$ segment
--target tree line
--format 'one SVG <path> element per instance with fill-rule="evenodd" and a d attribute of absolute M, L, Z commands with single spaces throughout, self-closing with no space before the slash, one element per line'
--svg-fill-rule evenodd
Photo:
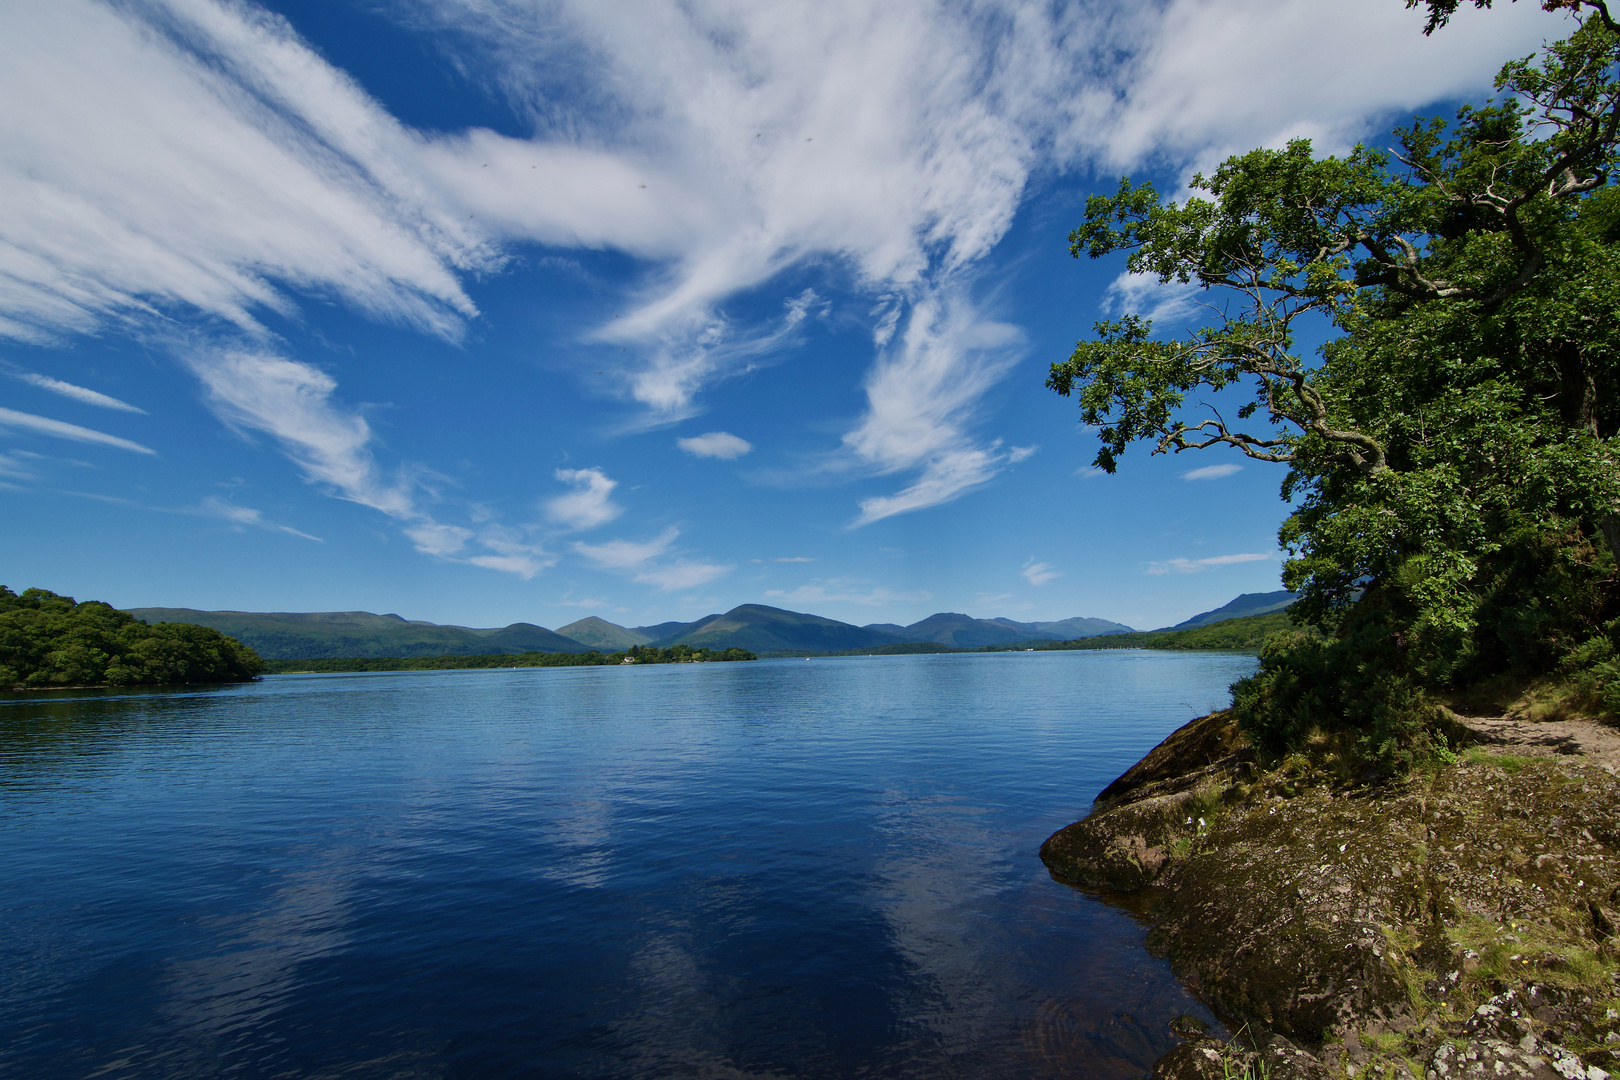
<path fill-rule="evenodd" d="M 624 663 L 653 664 L 751 661 L 757 659 L 756 654 L 740 648 L 713 650 L 679 644 L 664 648 L 636 645 L 627 650 L 604 654 L 596 650 L 580 653 L 554 653 L 490 654 L 463 656 L 382 657 L 275 660 L 265 662 L 268 673 L 328 673 L 482 669 L 530 667 L 562 667 L 619 665 Z"/>

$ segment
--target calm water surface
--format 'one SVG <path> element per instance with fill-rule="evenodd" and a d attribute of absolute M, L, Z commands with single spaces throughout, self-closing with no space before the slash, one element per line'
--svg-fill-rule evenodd
<path fill-rule="evenodd" d="M 1126 1080 L 1172 1045 L 1165 1022 L 1182 1011 L 1212 1019 L 1141 946 L 1145 929 L 1124 913 L 1050 880 L 1035 853 L 1045 835 L 1083 814 L 1097 791 L 1176 725 L 1227 700 L 1227 684 L 1253 668 L 1250 656 L 1137 652 L 1049 652 L 609 668 L 269 677 L 257 684 L 196 691 L 0 698 L 0 1073 L 17 1077 L 1086 1077 Z"/>

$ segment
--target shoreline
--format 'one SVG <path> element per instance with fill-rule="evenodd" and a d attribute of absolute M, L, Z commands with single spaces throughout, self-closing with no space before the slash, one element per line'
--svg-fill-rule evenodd
<path fill-rule="evenodd" d="M 1228 1044 L 1191 1032 L 1154 1067 L 1158 1080 L 1381 1078 L 1385 1080 L 1604 1080 L 1620 1069 L 1620 785 L 1607 754 L 1570 753 L 1571 732 L 1522 731 L 1519 743 L 1475 747 L 1430 771 L 1396 781 L 1342 773 L 1326 757 L 1295 754 L 1275 764 L 1261 764 L 1227 712 L 1198 718 L 1173 733 L 1100 793 L 1089 816 L 1056 832 L 1040 853 L 1053 878 L 1114 902 L 1147 909 L 1149 950 L 1168 959 L 1189 988 L 1248 1037 Z M 1620 735 L 1601 728 L 1590 742 L 1619 741 Z"/>

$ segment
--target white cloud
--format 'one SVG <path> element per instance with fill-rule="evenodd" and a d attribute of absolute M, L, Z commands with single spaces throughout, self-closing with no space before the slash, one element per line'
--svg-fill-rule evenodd
<path fill-rule="evenodd" d="M 18 380 L 41 389 L 93 406 L 144 415 L 145 411 L 135 406 L 101 393 L 37 373 L 0 367 L 5 372 Z"/>
<path fill-rule="evenodd" d="M 1062 575 L 1062 573 L 1053 569 L 1050 564 L 1043 562 L 1036 562 L 1032 556 L 1023 566 L 1020 573 L 1032 586 L 1039 586 Z"/>
<path fill-rule="evenodd" d="M 192 350 L 184 358 L 207 390 L 207 402 L 223 422 L 245 435 L 258 432 L 272 437 L 286 456 L 299 466 L 308 482 L 324 487 L 337 497 L 375 509 L 396 520 L 418 551 L 432 556 L 514 574 L 527 579 L 556 561 L 540 546 L 524 541 L 520 535 L 475 513 L 478 530 L 438 521 L 420 506 L 412 483 L 385 475 L 372 452 L 373 433 L 364 417 L 343 407 L 335 398 L 336 381 L 315 367 L 266 352 L 234 349 L 219 351 Z"/>
<path fill-rule="evenodd" d="M 931 597 L 926 591 L 903 593 L 883 587 L 865 587 L 865 583 L 848 578 L 822 579 L 790 591 L 770 590 L 763 593 L 766 598 L 780 602 L 811 605 L 835 603 L 850 603 L 871 607 L 890 605 L 914 605 L 924 603 Z"/>
<path fill-rule="evenodd" d="M 320 542 L 321 538 L 264 519 L 261 511 L 236 504 L 215 496 L 205 498 L 195 512 L 205 516 L 216 517 L 241 527 L 253 527 L 282 532 L 305 539 Z"/>
<path fill-rule="evenodd" d="M 639 543 L 623 539 L 607 541 L 599 544 L 574 543 L 573 547 L 576 552 L 605 569 L 616 570 L 635 569 L 667 552 L 679 535 L 679 530 L 672 525 L 655 539 Z"/>
<path fill-rule="evenodd" d="M 675 591 L 697 587 L 715 580 L 730 572 L 732 566 L 685 561 L 679 561 L 668 565 L 650 567 L 635 574 L 633 579 L 639 583 L 652 584 L 666 591 Z"/>
<path fill-rule="evenodd" d="M 408 527 L 403 530 L 417 550 L 425 554 L 443 557 L 453 557 L 462 552 L 475 535 L 472 531 L 464 527 L 433 522 L 423 522 Z"/>
<path fill-rule="evenodd" d="M 711 382 L 778 358 L 818 301 L 802 293 L 764 325 L 737 325 L 725 302 L 813 259 L 839 267 L 878 304 L 866 412 L 842 441 L 855 472 L 910 476 L 899 492 L 862 501 L 858 525 L 949 501 L 990 480 L 1023 453 L 976 434 L 986 395 L 1017 359 L 1016 331 L 983 316 L 968 291 L 1017 212 L 1032 174 L 1074 167 L 1184 166 L 1299 134 L 1342 145 L 1391 112 L 1484 89 L 1502 57 L 1521 54 L 1569 24 L 1522 4 L 1463 14 L 1444 32 L 1425 39 L 1399 0 L 1336 6 L 1308 0 L 1177 0 L 1123 10 L 1002 0 L 967 6 L 914 0 L 749 5 L 720 0 L 401 0 L 394 9 L 464 51 L 464 70 L 492 79 L 534 123 L 534 136 L 410 131 L 297 37 L 283 20 L 240 1 L 55 2 L 8 5 L 0 21 L 0 336 L 40 342 L 197 313 L 263 342 L 266 313 L 293 314 L 305 294 L 333 295 L 368 315 L 455 340 L 477 313 L 461 279 L 502 265 L 502 243 L 625 251 L 647 270 L 626 316 L 585 335 L 628 350 L 615 385 L 656 424 L 691 416 Z M 362 418 L 319 406 L 320 380 L 282 371 L 304 387 L 306 431 L 277 423 L 204 376 L 218 408 L 238 426 L 271 433 L 312 481 L 404 520 L 420 514 L 405 489 L 378 476 Z M 1323 40 L 1357 63 L 1321 61 Z"/>
<path fill-rule="evenodd" d="M 0 476 L 6 476 L 16 480 L 35 481 L 39 479 L 39 475 L 28 458 L 24 455 L 16 453 L 8 454 L 0 452 Z"/>
<path fill-rule="evenodd" d="M 771 560 L 778 563 L 809 563 L 818 561 L 814 558 L 810 557 L 781 557 Z"/>
<path fill-rule="evenodd" d="M 333 293 L 371 315 L 454 338 L 475 309 L 456 278 L 460 270 L 495 265 L 493 254 L 467 227 L 417 164 L 421 142 L 366 96 L 354 82 L 301 43 L 283 20 L 244 4 L 197 0 L 155 0 L 138 6 L 55 0 L 48 4 L 7 6 L 0 38 L 0 169 L 0 334 L 32 340 L 152 317 L 171 308 L 205 314 L 254 333 L 260 328 L 257 311 L 291 311 L 288 288 Z"/>
<path fill-rule="evenodd" d="M 852 462 L 879 473 L 918 471 L 919 477 L 897 494 L 864 499 L 853 528 L 897 514 L 946 503 L 989 481 L 1007 465 L 1027 457 L 1033 448 L 1002 449 L 1000 440 L 977 446 L 970 430 L 981 397 L 1019 357 L 1024 339 L 1017 327 L 982 320 L 966 298 L 954 290 L 930 295 L 913 306 L 898 344 L 883 350 L 866 383 L 868 408 L 860 423 L 842 439 Z"/>
<path fill-rule="evenodd" d="M 1501 5 L 1487 13 L 1464 8 L 1445 30 L 1427 38 L 1420 33 L 1423 16 L 1397 0 L 1329 5 L 1308 0 L 1173 0 L 1165 6 L 1145 6 L 1114 24 L 1112 37 L 1132 55 L 1077 97 L 1067 138 L 1105 167 L 1132 168 L 1149 159 L 1205 166 L 1227 155 L 1306 136 L 1326 150 L 1341 150 L 1368 134 L 1381 134 L 1384 118 L 1436 102 L 1489 90 L 1491 79 L 1505 59 L 1530 52 L 1544 39 L 1567 34 L 1569 20 L 1541 13 L 1534 4 Z M 1358 63 L 1324 62 L 1322 41 L 1334 42 L 1334 56 L 1360 56 Z"/>
<path fill-rule="evenodd" d="M 677 444 L 681 449 L 695 456 L 730 460 L 734 460 L 750 452 L 753 448 L 752 444 L 739 437 L 723 431 L 716 431 L 698 436 L 678 439 Z"/>
<path fill-rule="evenodd" d="M 1156 329 L 1162 333 L 1175 328 L 1161 325 L 1165 323 L 1175 324 L 1194 319 L 1206 311 L 1203 290 L 1194 283 L 1162 282 L 1150 275 L 1122 272 L 1103 294 L 1098 306 L 1104 315 L 1115 316 L 1133 314 L 1147 317 L 1159 325 Z"/>
<path fill-rule="evenodd" d="M 142 445 L 126 439 L 61 421 L 8 409 L 0 408 L 0 427 L 17 428 L 57 438 L 80 442 L 109 446 L 146 455 L 155 455 L 155 451 Z"/>
<path fill-rule="evenodd" d="M 622 508 L 611 501 L 611 493 L 618 484 L 599 469 L 557 469 L 555 475 L 558 480 L 575 486 L 576 491 L 548 500 L 545 505 L 547 515 L 553 520 L 576 530 L 588 530 L 609 522 L 622 513 Z"/>
<path fill-rule="evenodd" d="M 1160 562 L 1151 562 L 1144 565 L 1145 572 L 1152 575 L 1163 575 L 1171 572 L 1184 573 L 1194 573 L 1214 567 L 1270 560 L 1277 557 L 1273 553 L 1243 553 L 1192 560 L 1184 558 L 1176 558 Z"/>
<path fill-rule="evenodd" d="M 1242 466 L 1235 463 L 1223 463 L 1192 469 L 1182 474 L 1182 479 L 1190 481 L 1197 481 L 1217 479 L 1232 475 L 1242 470 Z"/>
<path fill-rule="evenodd" d="M 369 447 L 373 435 L 364 417 L 341 409 L 332 398 L 337 385 L 329 375 L 310 365 L 263 352 L 238 349 L 220 352 L 200 351 L 189 354 L 186 361 L 208 390 L 208 403 L 224 422 L 240 431 L 257 431 L 271 436 L 303 472 L 308 481 L 326 486 L 340 497 L 365 505 L 397 518 L 410 519 L 419 516 L 409 493 L 402 485 L 383 478 Z"/>
<path fill-rule="evenodd" d="M 667 592 L 698 587 L 731 572 L 731 566 L 680 559 L 664 561 L 680 532 L 672 525 L 653 540 L 638 542 L 620 539 L 597 544 L 574 543 L 574 550 L 603 569 L 629 573 L 636 582 L 654 585 Z"/>

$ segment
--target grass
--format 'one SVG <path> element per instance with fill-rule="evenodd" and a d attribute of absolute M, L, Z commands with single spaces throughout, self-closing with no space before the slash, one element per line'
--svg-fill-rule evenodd
<path fill-rule="evenodd" d="M 1471 764 L 1493 766 L 1508 774 L 1515 774 L 1535 763 L 1535 758 L 1502 752 L 1488 751 L 1478 747 L 1472 747 L 1463 752 L 1462 758 Z"/>
<path fill-rule="evenodd" d="M 1552 912 L 1550 922 L 1525 919 L 1499 924 L 1479 916 L 1466 917 L 1448 932 L 1452 940 L 1480 954 L 1480 965 L 1471 978 L 1483 982 L 1494 980 L 1513 985 L 1528 979 L 1569 990 L 1609 990 L 1612 986 L 1611 976 L 1617 967 L 1614 959 L 1581 944 L 1555 928 L 1558 921 L 1575 921 L 1572 912 Z"/>

